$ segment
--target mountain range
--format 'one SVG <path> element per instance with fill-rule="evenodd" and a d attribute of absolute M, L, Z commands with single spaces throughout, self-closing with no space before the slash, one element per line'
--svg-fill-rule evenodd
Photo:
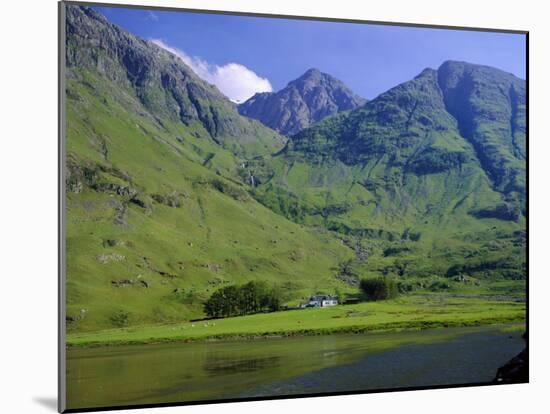
<path fill-rule="evenodd" d="M 526 82 L 495 68 L 450 60 L 366 102 L 331 76 L 312 69 L 277 93 L 257 94 L 238 107 L 171 53 L 118 27 L 91 8 L 69 4 L 66 9 L 66 177 L 67 319 L 69 331 L 89 331 L 123 325 L 170 322 L 203 316 L 202 304 L 219 286 L 261 279 L 282 290 L 289 305 L 314 292 L 343 294 L 354 291 L 361 276 L 385 276 L 399 279 L 404 289 L 427 291 L 442 289 L 464 293 L 473 286 L 489 294 L 501 294 L 524 287 L 526 272 Z"/>

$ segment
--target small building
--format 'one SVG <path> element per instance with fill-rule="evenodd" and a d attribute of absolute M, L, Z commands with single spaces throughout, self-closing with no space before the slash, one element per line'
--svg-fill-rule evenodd
<path fill-rule="evenodd" d="M 323 307 L 334 306 L 338 304 L 338 301 L 336 296 L 326 295 L 314 295 L 309 298 L 308 302 L 307 307 Z"/>

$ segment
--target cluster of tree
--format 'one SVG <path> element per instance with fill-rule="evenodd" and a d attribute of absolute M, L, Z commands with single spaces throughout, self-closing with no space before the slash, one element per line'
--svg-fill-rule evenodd
<path fill-rule="evenodd" d="M 252 281 L 242 285 L 233 285 L 222 288 L 213 293 L 209 299 L 204 303 L 204 312 L 210 317 L 228 317 L 256 313 L 266 311 L 275 311 L 280 310 L 282 303 L 282 295 L 280 289 L 269 287 L 266 282 Z"/>
<path fill-rule="evenodd" d="M 379 278 L 362 279 L 360 282 L 360 289 L 367 300 L 372 301 L 391 299 L 397 297 L 399 292 L 398 285 L 394 280 L 386 278 L 381 277 Z"/>

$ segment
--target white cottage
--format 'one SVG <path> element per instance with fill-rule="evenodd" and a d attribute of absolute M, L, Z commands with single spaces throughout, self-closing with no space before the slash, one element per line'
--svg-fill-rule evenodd
<path fill-rule="evenodd" d="M 310 307 L 321 307 L 334 306 L 338 304 L 338 301 L 336 296 L 326 295 L 315 295 L 310 297 L 307 306 Z"/>

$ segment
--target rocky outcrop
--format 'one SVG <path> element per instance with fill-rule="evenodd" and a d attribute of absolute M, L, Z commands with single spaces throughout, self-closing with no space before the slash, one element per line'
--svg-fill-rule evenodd
<path fill-rule="evenodd" d="M 174 208 L 177 208 L 181 206 L 181 203 L 179 195 L 175 193 L 171 193 L 169 194 L 154 194 L 151 196 L 154 201 L 160 204 L 166 205 L 166 206 Z"/>
<path fill-rule="evenodd" d="M 101 254 L 97 256 L 97 260 L 102 264 L 106 264 L 110 262 L 118 262 L 123 261 L 127 258 L 125 256 L 117 253 L 113 253 L 109 254 Z"/>

